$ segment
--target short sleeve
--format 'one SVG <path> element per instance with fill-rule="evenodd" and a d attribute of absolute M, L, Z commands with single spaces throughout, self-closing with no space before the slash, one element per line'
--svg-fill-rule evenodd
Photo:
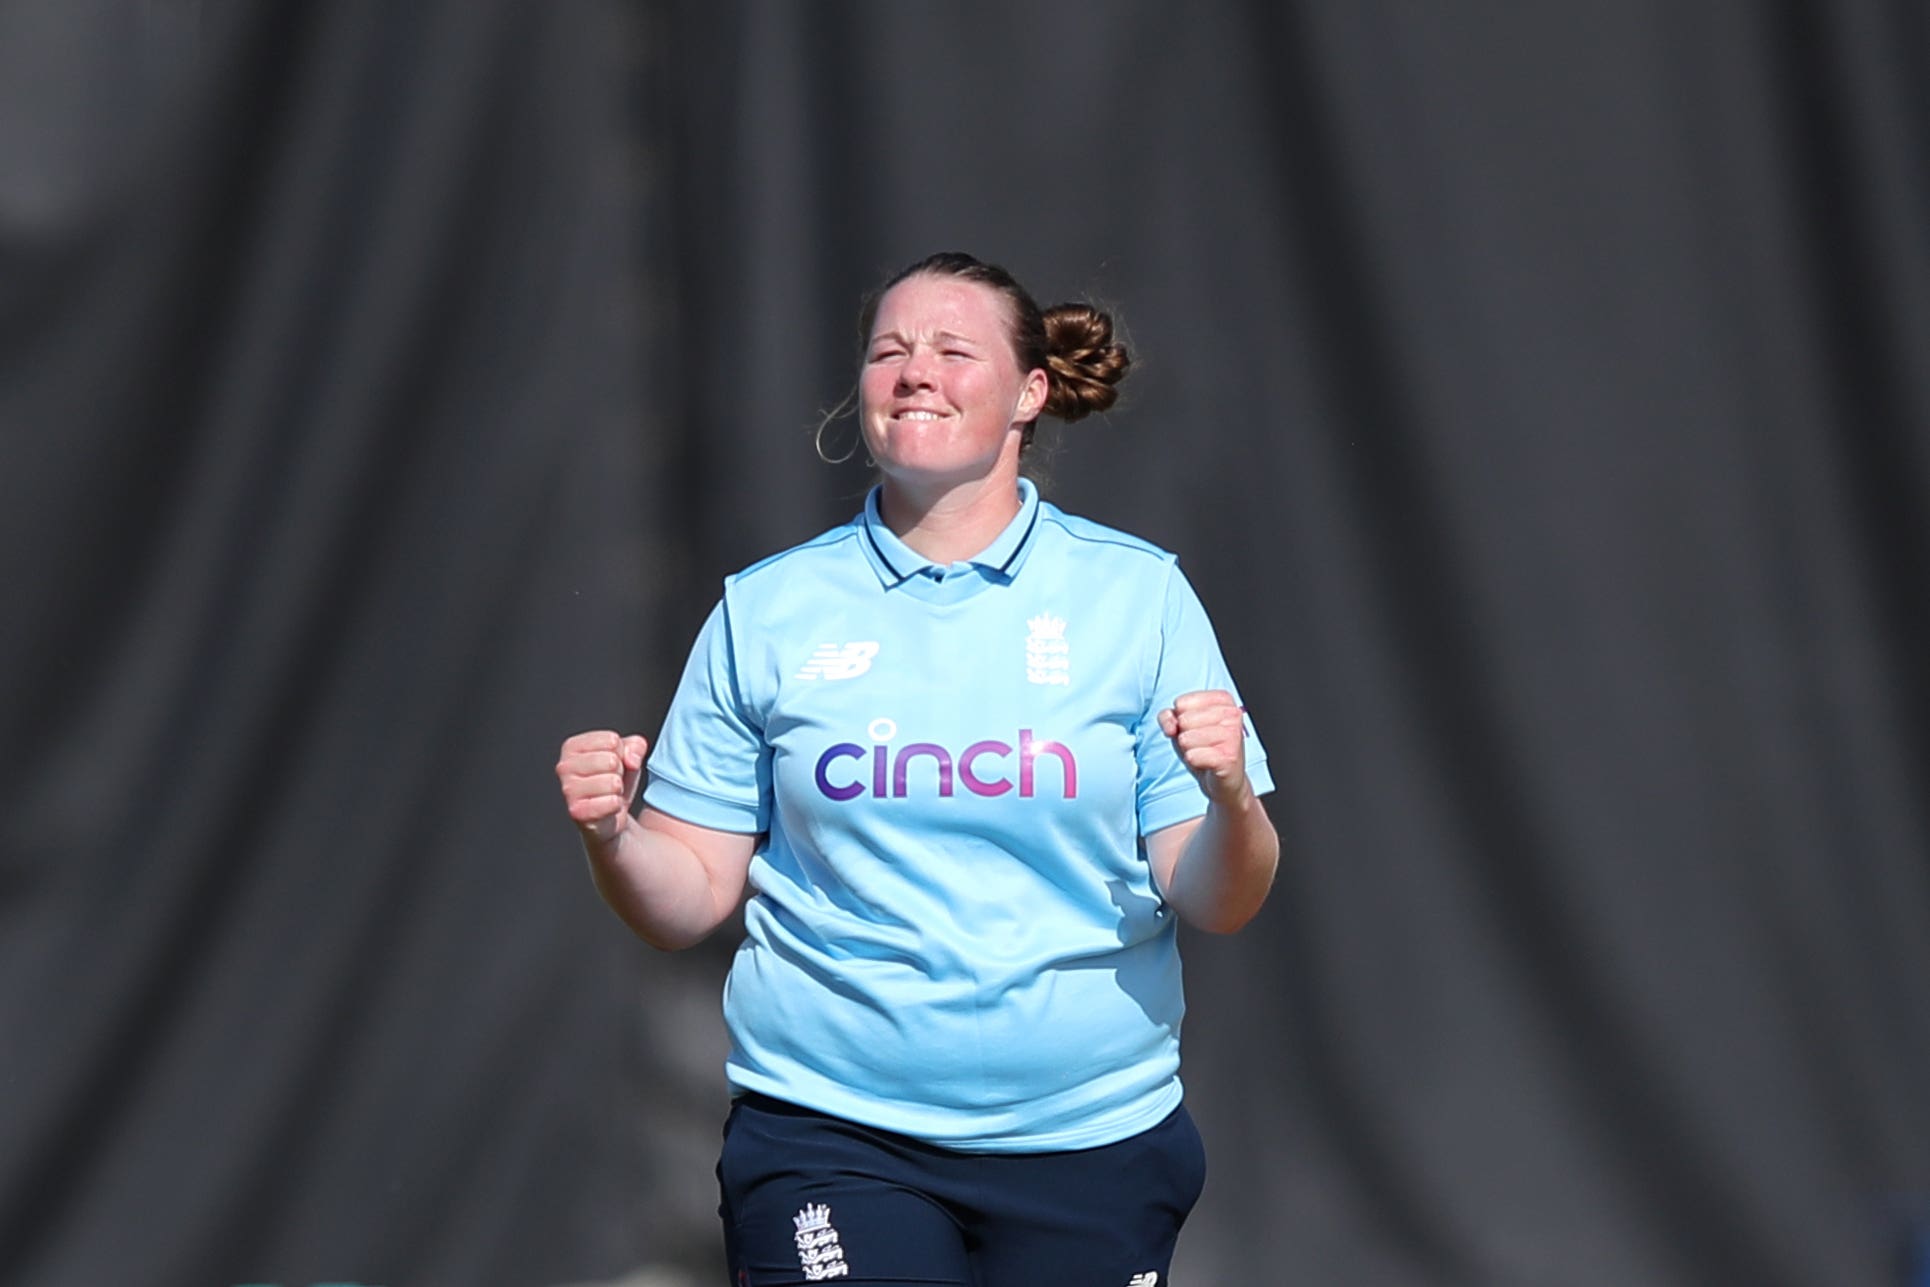
<path fill-rule="evenodd" d="M 1203 606 L 1177 566 L 1169 565 L 1161 615 L 1157 660 L 1148 703 L 1136 729 L 1137 807 L 1140 834 L 1145 835 L 1205 814 L 1207 798 L 1159 725 L 1158 714 L 1187 692 L 1222 688 L 1240 699 Z M 1245 723 L 1247 772 L 1257 795 L 1274 790 L 1264 750 L 1249 715 Z"/>
<path fill-rule="evenodd" d="M 771 751 L 764 738 L 762 722 L 743 700 L 727 605 L 721 600 L 708 617 L 694 644 L 648 764 L 649 779 L 642 796 L 647 805 L 684 821 L 717 830 L 755 834 L 769 829 L 771 809 Z"/>

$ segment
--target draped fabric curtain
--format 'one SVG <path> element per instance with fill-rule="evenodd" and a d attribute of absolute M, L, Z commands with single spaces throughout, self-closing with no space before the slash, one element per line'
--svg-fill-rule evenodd
<path fill-rule="evenodd" d="M 722 575 L 849 515 L 869 481 L 863 457 L 821 464 L 812 432 L 851 388 L 858 298 L 903 262 L 954 247 L 1006 264 L 1046 302 L 1088 297 L 1115 309 L 1139 360 L 1118 409 L 1043 439 L 1037 463 L 1056 502 L 1179 552 L 1272 753 L 1284 863 L 1268 909 L 1238 937 L 1189 936 L 1185 1082 L 1212 1164 L 1174 1279 L 1373 1287 L 1897 1284 L 1930 1252 L 1930 350 L 1930 17 L 1906 2 L 1430 6 L 1387 0 L 901 4 L 662 0 L 70 4 L 23 0 L 0 17 L 0 1282 L 520 1284 L 721 1280 L 710 1168 L 724 1105 L 717 999 L 732 933 L 673 957 L 634 944 L 591 890 L 549 774 L 562 735 L 596 725 L 651 733 Z"/>

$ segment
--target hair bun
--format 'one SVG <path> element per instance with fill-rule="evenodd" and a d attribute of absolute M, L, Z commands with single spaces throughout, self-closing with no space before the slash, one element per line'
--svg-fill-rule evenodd
<path fill-rule="evenodd" d="M 1045 309 L 1043 316 L 1046 341 L 1049 388 L 1042 412 L 1070 422 L 1111 407 L 1117 398 L 1116 384 L 1127 375 L 1132 359 L 1124 346 L 1114 342 L 1112 320 L 1107 313 L 1086 304 L 1066 304 Z"/>

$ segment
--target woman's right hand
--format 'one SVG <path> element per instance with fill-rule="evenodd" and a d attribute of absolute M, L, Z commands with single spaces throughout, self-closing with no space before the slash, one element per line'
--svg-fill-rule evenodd
<path fill-rule="evenodd" d="M 581 831 L 586 842 L 606 846 L 621 834 L 641 782 L 648 741 L 640 735 L 619 735 L 613 731 L 601 730 L 578 733 L 563 742 L 556 769 L 569 816 Z"/>

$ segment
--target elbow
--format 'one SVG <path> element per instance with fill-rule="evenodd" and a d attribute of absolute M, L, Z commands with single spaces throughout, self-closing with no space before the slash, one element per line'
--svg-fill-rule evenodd
<path fill-rule="evenodd" d="M 1231 935 L 1242 929 L 1256 917 L 1264 903 L 1266 891 L 1262 890 L 1256 897 L 1205 910 L 1187 918 L 1188 923 L 1198 930 L 1215 935 Z"/>
<path fill-rule="evenodd" d="M 1195 921 L 1194 927 L 1204 932 L 1218 936 L 1229 936 L 1237 932 L 1252 920 L 1253 913 L 1242 915 L 1232 915 Z"/>
<path fill-rule="evenodd" d="M 1277 871 L 1278 849 L 1276 841 L 1266 846 L 1263 853 L 1254 855 L 1253 860 L 1241 874 L 1212 890 L 1208 897 L 1190 899 L 1190 905 L 1179 908 L 1182 916 L 1191 927 L 1216 935 L 1230 935 L 1242 929 L 1258 915 L 1268 897 Z"/>
<path fill-rule="evenodd" d="M 654 949 L 667 953 L 680 951 L 696 945 L 709 936 L 710 931 L 669 933 L 659 928 L 645 927 L 632 924 L 631 928 L 638 938 Z"/>
<path fill-rule="evenodd" d="M 698 924 L 656 916 L 623 885 L 598 879 L 597 887 L 606 905 L 634 936 L 653 948 L 666 953 L 679 951 L 701 942 L 714 930 L 721 919 Z"/>
<path fill-rule="evenodd" d="M 711 907 L 703 909 L 702 913 L 679 917 L 652 916 L 643 907 L 617 908 L 619 916 L 637 937 L 654 949 L 667 953 L 681 951 L 703 942 L 727 920 L 731 909 Z"/>

